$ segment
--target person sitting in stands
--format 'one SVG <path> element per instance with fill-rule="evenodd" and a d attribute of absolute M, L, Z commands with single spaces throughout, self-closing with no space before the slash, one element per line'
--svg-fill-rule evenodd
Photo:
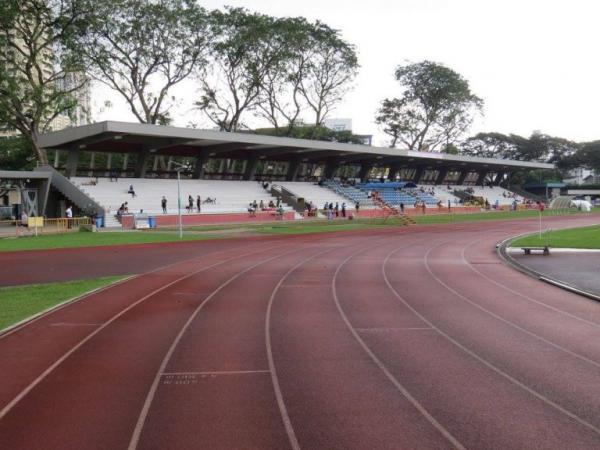
<path fill-rule="evenodd" d="M 252 203 L 252 206 L 255 211 L 258 209 L 258 204 L 255 199 Z"/>
<path fill-rule="evenodd" d="M 275 208 L 275 204 L 272 199 L 271 201 L 270 199 L 268 206 L 270 208 Z"/>
<path fill-rule="evenodd" d="M 260 204 L 259 206 L 260 210 L 264 210 L 265 208 L 264 202 L 261 198 Z"/>
<path fill-rule="evenodd" d="M 130 185 L 128 192 L 128 194 L 131 194 L 132 198 L 136 197 L 136 196 L 133 185 Z"/>

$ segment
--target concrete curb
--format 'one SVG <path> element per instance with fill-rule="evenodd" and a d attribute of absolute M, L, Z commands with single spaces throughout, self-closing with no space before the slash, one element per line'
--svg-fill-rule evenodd
<path fill-rule="evenodd" d="M 559 280 L 551 278 L 524 265 L 512 258 L 507 250 L 509 242 L 532 233 L 527 233 L 506 239 L 497 244 L 497 251 L 498 255 L 503 262 L 512 268 L 541 281 L 593 300 L 600 302 L 600 295 L 581 289 Z"/>

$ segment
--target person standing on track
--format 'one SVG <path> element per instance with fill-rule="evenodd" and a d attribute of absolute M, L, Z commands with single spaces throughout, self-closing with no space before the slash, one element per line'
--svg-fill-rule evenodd
<path fill-rule="evenodd" d="M 190 195 L 188 195 L 188 212 L 191 213 L 193 212 L 194 202 L 194 200 L 192 196 Z"/>
<path fill-rule="evenodd" d="M 201 196 L 199 195 L 197 195 L 196 204 L 198 213 L 202 212 L 201 211 Z"/>
<path fill-rule="evenodd" d="M 161 205 L 163 213 L 163 214 L 167 214 L 167 200 L 165 196 L 163 196 L 161 201 Z"/>
<path fill-rule="evenodd" d="M 344 201 L 341 206 L 341 211 L 343 219 L 344 218 L 346 217 L 346 204 Z"/>

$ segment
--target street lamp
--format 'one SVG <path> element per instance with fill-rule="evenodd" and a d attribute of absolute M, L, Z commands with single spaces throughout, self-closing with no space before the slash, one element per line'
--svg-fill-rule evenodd
<path fill-rule="evenodd" d="M 180 174 L 182 170 L 189 169 L 190 166 L 179 163 L 175 161 L 170 162 L 175 165 L 180 167 L 175 169 L 177 173 L 177 182 L 178 200 L 177 205 L 178 203 L 178 218 L 179 234 L 179 238 L 182 239 L 183 237 L 182 221 L 181 206 L 180 183 Z"/>

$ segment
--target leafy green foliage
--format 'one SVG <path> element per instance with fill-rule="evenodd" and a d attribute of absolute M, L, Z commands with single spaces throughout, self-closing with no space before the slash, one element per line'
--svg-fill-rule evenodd
<path fill-rule="evenodd" d="M 466 131 L 472 123 L 474 112 L 482 109 L 483 101 L 472 93 L 467 80 L 454 71 L 440 64 L 428 61 L 401 66 L 396 69 L 395 77 L 404 89 L 400 98 L 384 99 L 376 116 L 376 123 L 383 126 L 383 131 L 391 137 L 390 147 L 394 147 L 399 143 L 410 150 L 425 151 L 435 151 L 442 145 L 447 146 L 457 141 Z"/>
<path fill-rule="evenodd" d="M 277 129 L 273 128 L 265 128 L 253 130 L 257 134 L 275 136 L 286 136 L 301 139 L 346 143 L 362 144 L 363 140 L 362 137 L 352 134 L 349 130 L 338 131 L 322 126 L 306 126 L 296 126 L 290 129 L 286 128 L 281 128 Z"/>
<path fill-rule="evenodd" d="M 91 11 L 89 27 L 80 29 L 78 43 L 91 70 L 93 77 L 117 92 L 125 99 L 135 117 L 142 123 L 166 124 L 170 122 L 169 110 L 178 100 L 168 94 L 170 89 L 188 77 L 195 70 L 205 66 L 210 41 L 207 12 L 191 0 L 116 0 L 109 2 L 97 2 Z"/>
<path fill-rule="evenodd" d="M 47 164 L 46 151 L 38 146 L 38 135 L 50 128 L 53 120 L 62 115 L 67 115 L 73 112 L 76 106 L 74 94 L 88 81 L 83 77 L 73 77 L 78 81 L 67 88 L 64 82 L 71 75 L 81 73 L 83 67 L 74 43 L 74 37 L 77 29 L 85 28 L 89 6 L 88 0 L 4 0 L 0 5 L 0 97 L 0 123 L 3 127 L 19 131 L 29 143 L 41 164 Z"/>
<path fill-rule="evenodd" d="M 27 170 L 35 168 L 35 157 L 28 142 L 23 137 L 18 137 L 14 138 L 0 138 L 0 167 L 4 170 Z"/>

